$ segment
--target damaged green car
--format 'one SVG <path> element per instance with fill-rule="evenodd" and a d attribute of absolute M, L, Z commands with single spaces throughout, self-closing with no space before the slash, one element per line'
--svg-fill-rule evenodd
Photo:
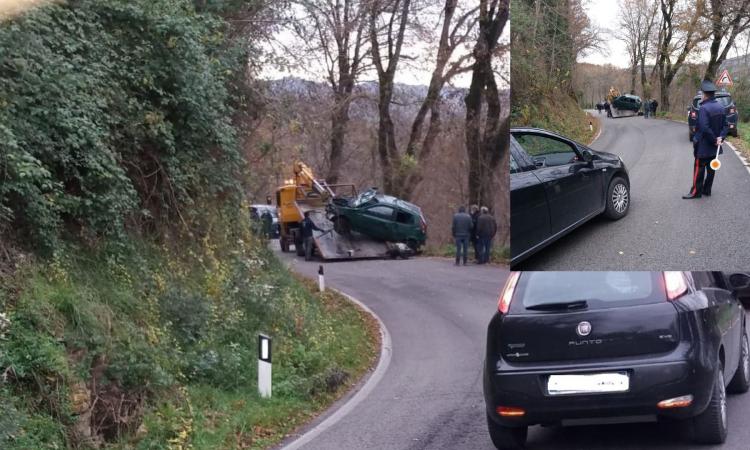
<path fill-rule="evenodd" d="M 373 188 L 352 198 L 334 198 L 332 203 L 328 205 L 328 219 L 333 222 L 335 231 L 340 234 L 348 234 L 352 232 L 357 232 L 379 240 L 404 243 L 415 251 L 425 244 L 427 235 L 427 223 L 419 207 L 413 204 L 394 197 L 380 194 Z"/>

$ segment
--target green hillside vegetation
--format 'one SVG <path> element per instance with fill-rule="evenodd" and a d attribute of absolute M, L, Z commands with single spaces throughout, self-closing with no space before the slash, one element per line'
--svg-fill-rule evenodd
<path fill-rule="evenodd" d="M 200 11 L 189 0 L 79 0 L 52 4 L 0 24 L 0 263 L 0 449 L 119 448 L 265 448 L 324 407 L 372 365 L 379 337 L 370 317 L 334 293 L 316 294 L 281 265 L 250 230 L 243 184 L 251 175 L 241 154 L 235 120 L 240 112 L 251 114 L 257 103 L 242 85 L 256 44 L 233 34 L 222 14 L 246 2 L 202 2 Z M 262 400 L 257 396 L 257 334 L 264 331 L 274 337 L 274 397 Z"/>
<path fill-rule="evenodd" d="M 537 10 L 537 2 L 530 0 L 511 1 L 511 15 L 513 22 L 511 33 L 511 84 L 511 125 L 540 127 L 554 131 L 584 143 L 590 142 L 595 134 L 589 130 L 589 119 L 579 106 L 572 87 L 572 74 L 575 67 L 574 33 L 568 20 L 570 3 L 563 0 L 551 0 L 541 3 Z"/>

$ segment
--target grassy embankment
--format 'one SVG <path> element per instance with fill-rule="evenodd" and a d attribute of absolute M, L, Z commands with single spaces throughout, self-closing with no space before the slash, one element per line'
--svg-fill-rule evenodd
<path fill-rule="evenodd" d="M 598 118 L 581 110 L 573 98 L 553 91 L 550 95 L 541 96 L 537 101 L 514 108 L 512 119 L 512 126 L 528 126 L 542 128 L 559 133 L 582 143 L 591 143 L 598 132 L 599 123 Z M 590 123 L 593 124 L 593 132 L 590 128 Z"/>
<path fill-rule="evenodd" d="M 374 319 L 334 293 L 311 294 L 311 286 L 293 276 L 252 236 L 219 242 L 207 237 L 192 245 L 168 246 L 143 243 L 120 258 L 109 258 L 106 251 L 94 253 L 71 247 L 48 262 L 24 258 L 12 275 L 2 277 L 0 308 L 4 315 L 0 345 L 0 448 L 9 449 L 93 447 L 104 443 L 110 448 L 266 448 L 325 408 L 372 366 L 377 354 L 379 334 Z M 257 393 L 257 332 L 265 332 L 274 337 L 274 390 L 272 399 L 260 399 Z"/>

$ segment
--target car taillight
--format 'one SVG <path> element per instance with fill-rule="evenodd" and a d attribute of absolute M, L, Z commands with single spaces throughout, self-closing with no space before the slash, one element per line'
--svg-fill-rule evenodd
<path fill-rule="evenodd" d="M 675 300 L 687 292 L 688 288 L 684 275 L 680 272 L 664 272 L 665 287 L 667 292 L 667 297 L 670 302 Z"/>
<path fill-rule="evenodd" d="M 520 276 L 520 272 L 511 272 L 507 280 L 500 297 L 498 305 L 498 311 L 504 314 L 508 313 L 510 305 L 515 289 L 517 283 Z"/>
<path fill-rule="evenodd" d="M 732 107 L 729 110 L 729 114 L 733 114 L 736 113 L 736 108 Z"/>
<path fill-rule="evenodd" d="M 427 229 L 427 224 L 425 219 L 423 218 L 425 217 L 420 217 L 420 224 L 422 232 L 426 233 Z"/>
<path fill-rule="evenodd" d="M 502 406 L 498 406 L 496 409 L 497 414 L 504 417 L 521 417 L 525 415 L 525 410 L 521 408 L 515 407 Z"/>

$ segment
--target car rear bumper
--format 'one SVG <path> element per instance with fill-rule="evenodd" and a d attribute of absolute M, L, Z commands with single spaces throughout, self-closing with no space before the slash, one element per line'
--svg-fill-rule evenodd
<path fill-rule="evenodd" d="M 708 404 L 713 381 L 713 369 L 686 361 L 644 362 L 637 364 L 612 363 L 566 370 L 558 368 L 485 372 L 485 398 L 488 414 L 499 424 L 509 426 L 540 424 L 608 423 L 657 420 L 661 417 L 686 418 L 702 412 Z M 626 371 L 629 375 L 629 391 L 621 393 L 550 395 L 547 390 L 547 381 L 550 374 L 576 374 Z M 657 405 L 660 401 L 685 395 L 693 395 L 693 403 L 687 407 L 660 410 Z M 521 408 L 526 412 L 522 417 L 502 417 L 495 411 L 498 406 Z"/>

